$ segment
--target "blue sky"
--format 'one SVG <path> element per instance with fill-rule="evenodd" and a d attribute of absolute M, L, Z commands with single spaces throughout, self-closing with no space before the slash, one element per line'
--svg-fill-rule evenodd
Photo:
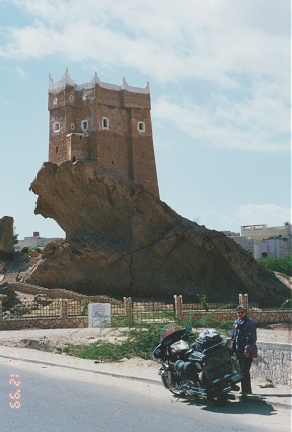
<path fill-rule="evenodd" d="M 0 0 L 0 67 L 2 128 L 0 137 L 1 149 L 0 192 L 0 217 L 11 215 L 20 239 L 38 230 L 43 237 L 63 236 L 63 232 L 54 221 L 33 213 L 37 197 L 28 188 L 44 162 L 48 160 L 48 133 L 49 115 L 47 108 L 49 72 L 55 80 L 60 80 L 67 66 L 73 80 L 80 84 L 90 81 L 95 71 L 103 83 L 120 84 L 124 76 L 130 86 L 144 87 L 146 80 L 150 83 L 153 131 L 160 197 L 178 213 L 211 229 L 239 231 L 241 225 L 266 223 L 270 226 L 281 225 L 291 218 L 290 184 L 291 180 L 290 71 L 290 0 L 158 0 L 86 0 Z"/>

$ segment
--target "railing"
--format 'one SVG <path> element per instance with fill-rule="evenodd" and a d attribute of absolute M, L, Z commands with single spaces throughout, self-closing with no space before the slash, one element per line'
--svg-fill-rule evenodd
<path fill-rule="evenodd" d="M 8 308 L 3 306 L 2 315 L 2 319 L 31 318 L 56 317 L 60 317 L 62 312 L 61 309 L 61 300 L 48 300 L 45 302 L 39 303 L 38 301 L 24 302 L 17 304 L 12 307 Z"/>
<path fill-rule="evenodd" d="M 243 304 L 250 312 L 265 311 L 279 311 L 283 309 L 287 310 L 291 309 L 291 301 L 285 304 L 277 297 L 265 297 L 260 299 L 252 298 L 249 300 L 247 295 L 240 295 L 239 299 L 234 298 L 210 297 L 201 295 L 184 300 L 182 296 L 174 296 L 174 301 L 170 301 L 154 299 L 125 298 L 121 301 L 113 299 L 104 299 L 99 302 L 111 302 L 111 313 L 113 326 L 127 326 L 145 322 L 149 323 L 173 321 L 188 316 L 207 313 L 225 314 L 225 313 L 233 315 L 238 304 Z M 0 320 L 26 319 L 43 318 L 59 318 L 88 317 L 88 305 L 91 301 L 85 298 L 80 300 L 66 299 L 43 299 L 30 302 L 23 302 L 12 307 L 7 307 L 0 302 Z"/>

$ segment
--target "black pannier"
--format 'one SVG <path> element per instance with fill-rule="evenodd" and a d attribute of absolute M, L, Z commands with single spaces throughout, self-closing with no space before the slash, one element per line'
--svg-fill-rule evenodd
<path fill-rule="evenodd" d="M 221 337 L 219 332 L 215 330 L 205 330 L 205 331 L 201 333 L 192 346 L 192 349 L 203 352 L 205 350 L 218 344 L 222 341 L 222 337 Z"/>
<path fill-rule="evenodd" d="M 180 378 L 184 379 L 185 380 L 195 380 L 197 375 L 198 370 L 193 362 L 190 362 L 181 360 L 177 360 L 174 365 L 174 369 Z"/>

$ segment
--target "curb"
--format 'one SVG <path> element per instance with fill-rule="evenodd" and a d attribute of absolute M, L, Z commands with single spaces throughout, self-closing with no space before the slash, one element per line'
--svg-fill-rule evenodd
<path fill-rule="evenodd" d="M 40 359 L 31 359 L 23 357 L 18 360 L 28 363 L 39 364 L 58 368 L 62 368 L 92 373 L 99 375 L 111 376 L 110 377 L 123 379 L 148 383 L 161 386 L 162 384 L 160 379 L 155 379 L 143 376 L 137 376 L 126 374 L 120 373 L 116 373 L 93 369 L 92 368 L 80 367 L 72 365 L 57 363 L 58 362 L 47 361 Z M 257 395 L 255 394 L 248 397 L 246 401 L 242 401 L 244 404 L 245 402 L 249 403 L 253 401 L 258 401 L 258 397 L 259 398 L 266 403 L 271 405 L 274 407 L 278 406 L 287 408 L 291 407 L 291 403 L 287 402 L 286 403 L 272 399 L 277 399 L 277 395 L 272 395 L 267 396 L 264 394 Z M 15 360 L 15 355 L 11 354 L 0 354 L 0 358 L 9 359 Z M 236 395 L 236 400 L 240 400 L 240 396 Z M 72 360 L 78 358 L 71 357 Z M 291 399 L 291 393 L 290 396 Z"/>
<path fill-rule="evenodd" d="M 81 371 L 88 372 L 96 374 L 110 376 L 116 378 L 121 378 L 129 380 L 141 381 L 152 384 L 160 385 L 162 381 L 149 378 L 123 374 L 114 373 L 103 371 L 91 369 L 56 363 L 42 360 L 38 360 L 23 358 L 22 357 L 19 361 L 36 364 L 41 364 L 45 365 L 59 368 L 72 369 L 77 371 Z M 0 358 L 11 359 L 15 360 L 15 356 L 11 355 L 6 355 L 0 354 Z"/>

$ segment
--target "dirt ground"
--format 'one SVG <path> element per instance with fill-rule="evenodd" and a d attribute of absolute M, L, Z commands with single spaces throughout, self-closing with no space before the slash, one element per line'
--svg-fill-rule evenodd
<path fill-rule="evenodd" d="M 64 347 L 71 345 L 86 345 L 100 339 L 106 339 L 110 341 L 119 340 L 120 331 L 117 329 L 100 329 L 86 328 L 84 329 L 45 329 L 47 330 L 34 329 L 7 331 L 0 331 L 0 345 L 31 348 L 43 350 L 48 350 L 52 351 L 56 350 L 63 351 Z M 291 343 L 292 322 L 286 324 L 272 324 L 257 328 L 257 335 L 258 341 L 265 342 Z M 29 302 L 34 300 L 34 295 L 27 294 L 20 292 L 16 292 L 17 299 L 21 302 Z M 195 329 L 199 332 L 205 329 Z"/>
<path fill-rule="evenodd" d="M 0 345 L 26 348 L 30 348 L 53 351 L 63 351 L 66 346 L 71 345 L 86 345 L 100 339 L 112 341 L 117 341 L 121 339 L 120 333 L 120 329 L 107 329 L 86 328 L 82 329 L 34 329 L 20 330 L 0 331 Z M 265 342 L 291 343 L 291 324 L 271 324 L 263 328 L 257 328 L 258 341 Z"/>

